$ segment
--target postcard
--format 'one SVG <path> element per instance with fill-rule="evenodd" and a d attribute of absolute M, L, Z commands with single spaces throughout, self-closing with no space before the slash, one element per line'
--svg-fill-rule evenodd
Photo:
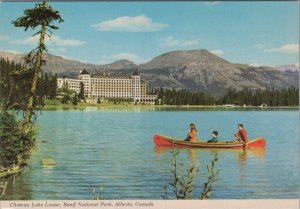
<path fill-rule="evenodd" d="M 82 208 L 170 208 L 174 209 L 191 208 L 210 209 L 299 208 L 299 1 L 75 1 L 57 1 L 15 2 L 1 0 L 0 8 L 0 208 L 7 209 L 47 208 L 51 209 Z"/>

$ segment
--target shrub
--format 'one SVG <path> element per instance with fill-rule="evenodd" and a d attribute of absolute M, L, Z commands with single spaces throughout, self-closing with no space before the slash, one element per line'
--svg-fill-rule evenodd
<path fill-rule="evenodd" d="M 22 132 L 22 125 L 16 118 L 16 112 L 6 110 L 2 110 L 0 114 L 0 166 L 7 167 L 11 167 L 13 164 L 22 166 L 22 165 L 26 164 L 26 160 L 28 159 L 30 150 L 34 143 L 34 129 L 31 130 L 24 135 Z"/>
<path fill-rule="evenodd" d="M 175 149 L 175 150 L 171 151 L 172 155 L 171 162 L 171 171 L 173 175 L 173 182 L 170 183 L 171 187 L 172 187 L 173 195 L 172 197 L 168 195 L 167 186 L 164 187 L 164 194 L 162 195 L 163 199 L 194 199 L 194 198 L 191 194 L 192 192 L 195 188 L 195 182 L 194 180 L 199 170 L 196 166 L 192 166 L 187 170 L 187 174 L 186 177 L 183 177 L 178 174 L 178 168 L 177 156 L 179 153 L 179 151 Z M 216 181 L 216 177 L 220 170 L 214 171 L 215 162 L 217 161 L 217 157 L 216 157 L 211 161 L 212 165 L 207 165 L 208 171 L 208 180 L 204 185 L 203 191 L 201 193 L 199 198 L 202 199 L 206 199 L 211 198 L 212 194 L 212 186 L 215 181 Z"/>

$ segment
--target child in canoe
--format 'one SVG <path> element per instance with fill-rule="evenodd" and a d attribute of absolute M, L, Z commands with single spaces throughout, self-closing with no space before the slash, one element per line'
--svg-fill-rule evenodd
<path fill-rule="evenodd" d="M 217 143 L 218 141 L 217 137 L 218 135 L 218 131 L 213 131 L 211 135 L 212 135 L 212 139 L 207 141 L 207 143 Z"/>
<path fill-rule="evenodd" d="M 190 129 L 188 132 L 186 139 L 184 141 L 196 142 L 196 139 L 197 131 L 196 127 L 194 123 L 192 123 L 189 125 Z"/>

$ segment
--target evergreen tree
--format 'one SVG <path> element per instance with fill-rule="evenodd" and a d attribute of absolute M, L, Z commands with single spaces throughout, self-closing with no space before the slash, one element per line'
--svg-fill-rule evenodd
<path fill-rule="evenodd" d="M 55 99 L 57 95 L 57 74 L 53 75 L 55 76 L 51 76 L 50 84 L 50 88 L 49 97 L 51 99 Z"/>
<path fill-rule="evenodd" d="M 76 92 L 75 92 L 72 102 L 73 105 L 77 105 L 78 103 L 78 97 Z"/>
<path fill-rule="evenodd" d="M 78 98 L 81 99 L 85 99 L 84 94 L 84 83 L 82 82 L 80 82 L 80 91 L 78 95 Z"/>
<path fill-rule="evenodd" d="M 50 91 L 49 87 L 50 89 L 49 80 L 48 73 L 45 73 L 44 78 L 44 83 L 43 81 L 44 85 L 44 93 L 46 98 L 48 98 L 50 94 L 49 91 Z"/>
<path fill-rule="evenodd" d="M 299 106 L 299 88 L 294 86 L 290 86 L 289 88 L 283 88 L 278 90 L 267 88 L 263 90 L 257 88 L 256 91 L 252 91 L 246 88 L 239 91 L 235 89 L 228 89 L 224 95 L 217 97 L 206 93 L 200 92 L 192 92 L 188 90 L 184 89 L 180 90 L 171 89 L 165 89 L 161 88 L 158 93 L 158 97 L 155 103 L 156 105 L 160 99 L 161 104 L 176 105 L 212 105 L 217 104 L 221 105 L 226 104 L 244 105 L 259 106 L 263 104 L 267 104 L 269 106 Z"/>
<path fill-rule="evenodd" d="M 36 92 L 38 77 L 41 71 L 41 67 L 45 62 L 42 57 L 44 51 L 46 51 L 45 38 L 46 35 L 51 36 L 51 29 L 57 29 L 59 28 L 51 23 L 58 21 L 59 23 L 63 21 L 58 11 L 53 10 L 52 7 L 49 6 L 47 0 L 42 3 L 35 4 L 35 8 L 31 9 L 26 9 L 24 12 L 24 16 L 20 17 L 15 21 L 11 23 L 16 27 L 23 27 L 26 32 L 29 28 L 33 30 L 39 27 L 38 31 L 33 36 L 39 35 L 38 46 L 29 53 L 25 58 L 26 63 L 31 67 L 28 70 L 31 75 L 31 81 L 30 96 L 29 96 L 23 122 L 23 133 L 27 132 L 33 115 L 34 105 L 34 97 L 36 96 Z M 27 73 L 26 71 L 22 73 Z"/>

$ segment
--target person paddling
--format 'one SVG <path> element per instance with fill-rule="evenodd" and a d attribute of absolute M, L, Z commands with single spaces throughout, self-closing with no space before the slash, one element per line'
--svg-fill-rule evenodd
<path fill-rule="evenodd" d="M 247 142 L 248 144 L 247 133 L 245 129 L 244 130 L 243 124 L 238 124 L 238 129 L 239 131 L 233 135 L 236 136 L 238 139 L 238 141 L 245 145 L 246 145 Z"/>
<path fill-rule="evenodd" d="M 185 140 L 183 141 L 187 141 L 196 142 L 196 139 L 197 131 L 196 127 L 194 123 L 192 123 L 188 126 L 190 127 L 190 131 L 189 131 Z"/>

